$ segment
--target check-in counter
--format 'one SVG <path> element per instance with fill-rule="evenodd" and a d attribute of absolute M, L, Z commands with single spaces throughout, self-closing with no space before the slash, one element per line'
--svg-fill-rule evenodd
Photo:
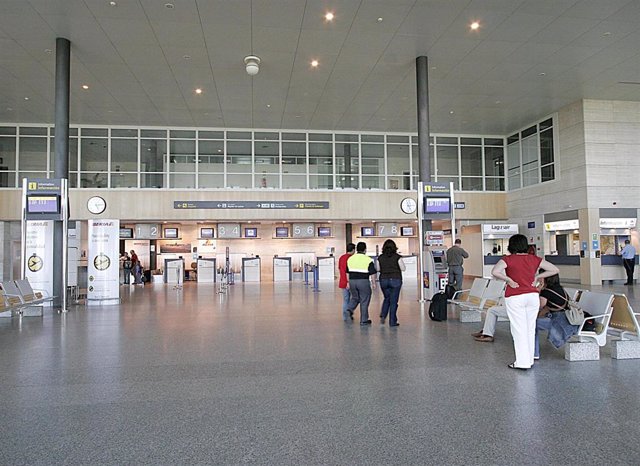
<path fill-rule="evenodd" d="M 216 279 L 216 258 L 199 258 L 197 261 L 197 279 L 198 283 L 215 283 Z"/>
<path fill-rule="evenodd" d="M 261 273 L 260 260 L 259 256 L 254 258 L 242 258 L 242 280 L 245 282 L 261 282 Z"/>
<path fill-rule="evenodd" d="M 284 281 L 292 281 L 292 272 L 291 257 L 273 257 L 273 282 Z"/>
<path fill-rule="evenodd" d="M 165 259 L 164 273 L 165 283 L 174 284 L 179 284 L 184 282 L 184 258 L 177 258 L 175 259 Z"/>
<path fill-rule="evenodd" d="M 418 256 L 414 255 L 404 256 L 402 258 L 406 270 L 402 272 L 403 283 L 416 283 L 418 279 Z"/>

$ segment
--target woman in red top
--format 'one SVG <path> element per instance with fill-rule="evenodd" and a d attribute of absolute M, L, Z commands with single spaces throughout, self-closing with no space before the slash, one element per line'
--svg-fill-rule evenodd
<path fill-rule="evenodd" d="M 524 235 L 518 234 L 510 237 L 508 248 L 510 255 L 505 256 L 492 268 L 492 275 L 496 278 L 506 281 L 507 285 L 505 292 L 505 305 L 510 322 L 516 358 L 515 362 L 508 365 L 509 368 L 525 370 L 532 367 L 534 360 L 534 349 L 536 320 L 539 309 L 539 299 L 538 280 L 560 273 L 559 269 L 554 265 L 534 255 L 528 254 L 528 241 Z M 543 273 L 538 273 L 540 268 L 544 269 Z"/>
<path fill-rule="evenodd" d="M 342 309 L 343 319 L 345 322 L 349 318 L 353 321 L 353 316 L 348 311 L 348 306 L 350 299 L 350 294 L 348 282 L 347 265 L 347 260 L 356 252 L 356 246 L 352 243 L 348 243 L 346 250 L 347 252 L 340 257 L 338 262 L 339 274 L 339 288 L 342 289 L 343 297 L 343 304 Z"/>

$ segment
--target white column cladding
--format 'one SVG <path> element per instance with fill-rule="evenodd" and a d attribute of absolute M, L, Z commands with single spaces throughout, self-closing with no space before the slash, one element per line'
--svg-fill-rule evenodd
<path fill-rule="evenodd" d="M 44 290 L 48 296 L 53 296 L 54 289 L 53 280 L 54 275 L 53 256 L 53 244 L 54 224 L 54 220 L 44 220 L 40 221 L 26 221 L 26 246 L 25 250 L 26 258 L 26 263 L 25 276 L 29 281 L 34 290 Z"/>
<path fill-rule="evenodd" d="M 119 220 L 109 219 L 89 219 L 88 224 L 88 255 L 87 259 L 88 265 L 87 297 L 89 301 L 111 302 L 116 305 L 119 301 Z"/>

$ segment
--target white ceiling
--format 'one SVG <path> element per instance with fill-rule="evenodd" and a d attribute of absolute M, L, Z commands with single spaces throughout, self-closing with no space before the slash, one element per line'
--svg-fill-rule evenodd
<path fill-rule="evenodd" d="M 115 8 L 106 0 L 0 0 L 0 122 L 54 122 L 55 37 L 67 37 L 72 43 L 71 124 L 141 125 L 377 131 L 416 131 L 415 56 L 429 56 L 431 131 L 442 133 L 506 134 L 581 98 L 640 101 L 640 84 L 619 84 L 640 81 L 640 0 L 116 0 Z M 252 78 L 245 73 L 243 58 L 252 53 L 262 58 L 260 73 Z M 333 23 L 323 20 L 327 10 L 336 13 Z M 482 24 L 474 33 L 468 26 L 474 19 Z M 321 62 L 317 69 L 310 68 L 312 58 Z M 193 93 L 196 86 L 205 90 L 200 96 Z M 170 1 L 176 5 L 172 10 L 163 5 Z"/>

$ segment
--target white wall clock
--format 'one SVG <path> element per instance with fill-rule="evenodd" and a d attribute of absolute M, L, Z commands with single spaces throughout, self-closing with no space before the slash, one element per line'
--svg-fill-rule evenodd
<path fill-rule="evenodd" d="M 417 208 L 417 204 L 415 200 L 411 198 L 404 198 L 401 202 L 401 210 L 406 214 L 411 214 L 415 213 Z"/>
<path fill-rule="evenodd" d="M 102 197 L 98 196 L 92 196 L 87 202 L 87 207 L 90 213 L 95 214 L 100 214 L 104 212 L 106 208 L 106 201 Z"/>

